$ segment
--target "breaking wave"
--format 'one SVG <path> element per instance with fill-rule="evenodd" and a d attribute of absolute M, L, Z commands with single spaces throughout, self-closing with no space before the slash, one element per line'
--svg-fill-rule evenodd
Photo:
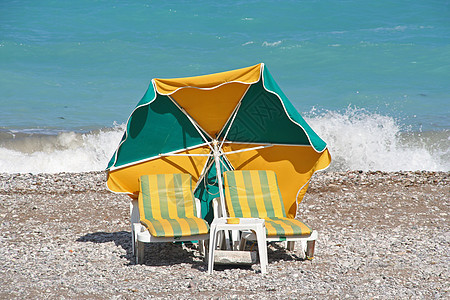
<path fill-rule="evenodd" d="M 450 130 L 436 131 L 414 132 L 409 130 L 400 124 L 394 118 L 374 113 L 370 113 L 363 109 L 348 107 L 344 112 L 331 111 L 318 112 L 314 110 L 307 114 L 306 120 L 311 126 L 328 144 L 333 161 L 329 170 L 338 171 L 356 170 L 405 171 L 427 170 L 432 171 L 450 171 Z"/>
<path fill-rule="evenodd" d="M 70 172 L 80 172 L 104 170 L 108 162 L 115 150 L 123 134 L 125 126 L 122 125 L 109 129 L 94 131 L 87 133 L 68 132 L 36 131 L 6 131 L 0 132 L 0 172 L 13 173 L 47 173 Z"/>
<path fill-rule="evenodd" d="M 403 127 L 394 118 L 374 113 L 369 113 L 363 109 L 353 108 L 348 108 L 343 111 L 320 111 L 314 110 L 304 115 L 306 120 L 311 126 L 328 144 L 333 160 L 328 171 L 367 170 L 396 171 L 418 170 L 439 171 L 450 171 L 450 131 L 412 132 Z M 0 131 L 0 172 L 13 173 L 46 173 L 95 171 L 104 170 L 109 160 L 113 154 L 124 132 L 125 125 L 118 125 L 113 128 L 99 130 L 86 133 L 74 132 L 61 132 L 37 130 L 24 130 L 18 131 L 4 129 Z"/>

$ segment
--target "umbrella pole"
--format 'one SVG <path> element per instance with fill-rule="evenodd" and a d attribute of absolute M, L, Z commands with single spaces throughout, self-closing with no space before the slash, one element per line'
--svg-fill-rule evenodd
<path fill-rule="evenodd" d="M 215 162 L 216 170 L 216 174 L 218 181 L 219 193 L 221 205 L 222 215 L 222 217 L 226 218 L 227 216 L 225 204 L 225 201 L 223 189 L 223 185 L 221 172 L 219 155 L 220 155 L 218 148 L 218 142 L 217 140 L 213 140 L 213 153 Z M 226 246 L 227 250 L 230 250 L 230 243 L 229 234 L 227 231 L 225 235 Z"/>
<path fill-rule="evenodd" d="M 217 178 L 218 179 L 219 193 L 222 209 L 222 217 L 227 217 L 227 215 L 225 205 L 225 201 L 223 189 L 223 184 L 222 180 L 220 164 L 219 155 L 219 151 L 217 145 L 218 145 L 218 141 L 214 140 L 213 143 L 214 152 L 213 153 L 215 162 Z"/>

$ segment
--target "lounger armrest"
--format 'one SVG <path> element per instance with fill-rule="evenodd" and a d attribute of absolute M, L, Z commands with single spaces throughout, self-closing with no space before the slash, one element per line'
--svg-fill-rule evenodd
<path fill-rule="evenodd" d="M 214 218 L 218 218 L 222 217 L 222 215 L 221 202 L 219 197 L 212 199 L 212 204 L 213 208 Z"/>
<path fill-rule="evenodd" d="M 137 199 L 133 199 L 130 203 L 130 220 L 132 224 L 135 223 L 140 223 L 140 215 L 139 211 L 138 200 Z"/>
<path fill-rule="evenodd" d="M 197 198 L 195 198 L 195 202 L 197 215 L 198 218 L 202 218 L 201 207 L 201 201 Z"/>

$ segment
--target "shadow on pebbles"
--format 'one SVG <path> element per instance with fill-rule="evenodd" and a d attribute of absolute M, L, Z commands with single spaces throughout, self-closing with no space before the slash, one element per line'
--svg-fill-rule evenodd
<path fill-rule="evenodd" d="M 261 274 L 259 264 L 245 267 L 218 266 L 212 275 L 207 275 L 206 266 L 196 244 L 152 244 L 146 246 L 145 264 L 135 265 L 131 253 L 131 238 L 129 222 L 129 196 L 110 193 L 106 188 L 104 172 L 45 174 L 0 174 L 0 299 L 29 298 L 77 298 L 120 299 L 170 298 L 187 299 L 293 299 L 302 297 L 311 298 L 416 299 L 449 298 L 449 172 L 354 172 L 341 173 L 325 172 L 315 174 L 303 202 L 299 205 L 297 217 L 319 232 L 314 261 L 303 260 L 298 247 L 292 252 L 287 251 L 283 242 L 268 245 L 269 266 L 267 274 Z"/>

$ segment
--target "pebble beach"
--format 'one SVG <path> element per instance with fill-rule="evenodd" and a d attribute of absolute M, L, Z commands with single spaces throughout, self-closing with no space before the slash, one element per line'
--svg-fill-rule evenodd
<path fill-rule="evenodd" d="M 314 174 L 305 198 L 299 206 L 297 217 L 319 232 L 313 261 L 303 260 L 298 247 L 292 252 L 287 251 L 283 242 L 268 245 L 268 274 L 261 274 L 259 265 L 245 266 L 217 266 L 212 276 L 207 274 L 207 267 L 196 244 L 153 244 L 147 245 L 144 265 L 135 265 L 131 250 L 131 239 L 129 219 L 129 196 L 111 193 L 106 187 L 106 174 L 102 172 L 46 174 L 0 174 L 0 299 L 257 299 L 450 299 L 449 264 L 450 250 L 449 213 L 450 177 L 448 172 L 322 172 Z"/>

